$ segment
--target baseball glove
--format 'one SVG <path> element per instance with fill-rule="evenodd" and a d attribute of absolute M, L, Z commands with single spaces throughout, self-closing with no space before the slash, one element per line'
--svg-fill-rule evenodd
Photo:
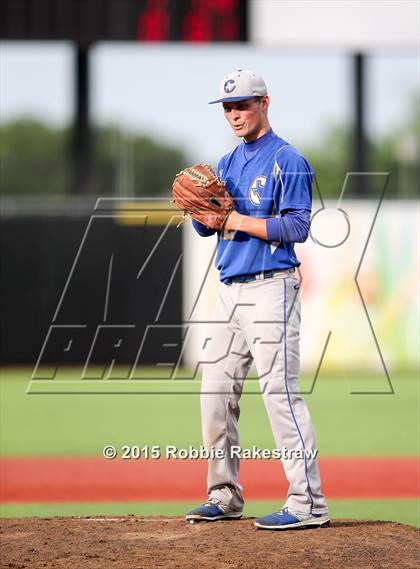
<path fill-rule="evenodd" d="M 234 203 L 233 199 L 226 189 L 224 183 L 216 175 L 210 166 L 206 164 L 197 164 L 182 171 L 175 177 L 172 188 L 173 201 L 178 209 L 183 211 L 183 217 L 178 226 L 178 227 L 190 217 L 196 220 L 209 228 L 218 230 L 222 229 L 230 213 L 234 208 Z"/>

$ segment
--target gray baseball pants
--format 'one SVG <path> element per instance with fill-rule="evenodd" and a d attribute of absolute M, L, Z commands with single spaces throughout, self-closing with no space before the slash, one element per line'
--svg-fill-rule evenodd
<path fill-rule="evenodd" d="M 244 380 L 253 361 L 256 367 L 261 391 L 277 448 L 301 453 L 290 453 L 281 461 L 289 483 L 288 498 L 284 505 L 295 512 L 320 514 L 328 512 L 326 501 L 321 491 L 320 477 L 316 459 L 307 455 L 316 450 L 316 440 L 307 406 L 299 390 L 298 382 L 300 362 L 299 343 L 300 315 L 300 296 L 299 281 L 292 270 L 277 271 L 272 278 L 242 283 L 220 284 L 219 297 L 206 341 L 201 394 L 201 409 L 204 446 L 208 449 L 222 449 L 223 458 L 210 458 L 208 462 L 208 496 L 217 498 L 234 509 L 243 510 L 242 488 L 238 482 L 240 460 L 231 449 L 239 444 L 239 402 L 242 392 Z"/>

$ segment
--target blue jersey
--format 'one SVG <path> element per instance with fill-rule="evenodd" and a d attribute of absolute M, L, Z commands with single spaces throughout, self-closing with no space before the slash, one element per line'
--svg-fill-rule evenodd
<path fill-rule="evenodd" d="M 217 169 L 218 176 L 224 181 L 229 192 L 234 197 L 236 208 L 239 213 L 252 217 L 265 218 L 282 215 L 288 210 L 311 210 L 312 200 L 312 184 L 314 173 L 309 164 L 297 150 L 270 130 L 257 140 L 247 143 L 243 142 L 220 160 Z M 240 231 L 223 231 L 218 234 L 218 242 L 216 265 L 220 272 L 221 282 L 238 275 L 253 274 L 272 269 L 286 269 L 301 265 L 294 252 L 294 243 L 269 241 L 261 239 Z"/>

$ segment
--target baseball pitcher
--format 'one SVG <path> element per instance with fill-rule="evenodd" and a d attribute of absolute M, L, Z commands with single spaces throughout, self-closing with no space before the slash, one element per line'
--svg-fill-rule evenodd
<path fill-rule="evenodd" d="M 322 491 L 316 456 L 316 440 L 309 412 L 298 386 L 299 373 L 300 291 L 296 270 L 300 263 L 294 251 L 294 243 L 306 241 L 309 232 L 312 198 L 313 172 L 308 162 L 294 147 L 274 133 L 268 121 L 269 98 L 264 80 L 251 71 L 237 70 L 225 77 L 220 84 L 220 97 L 210 103 L 221 103 L 225 117 L 234 132 L 242 141 L 233 151 L 222 157 L 214 173 L 208 165 L 198 165 L 181 172 L 174 180 L 173 194 L 176 205 L 193 219 L 194 228 L 200 236 L 207 237 L 217 233 L 218 242 L 216 264 L 220 274 L 220 289 L 212 326 L 212 339 L 207 342 L 204 362 L 202 379 L 201 408 L 203 437 L 206 448 L 223 449 L 222 457 L 208 460 L 207 502 L 187 514 L 186 519 L 192 522 L 241 518 L 244 504 L 241 487 L 238 481 L 240 458 L 230 450 L 239 445 L 239 403 L 245 378 L 252 363 L 256 366 L 264 402 L 277 448 L 288 451 L 281 461 L 289 484 L 287 500 L 279 510 L 255 520 L 258 529 L 281 530 L 329 525 L 328 507 Z"/>

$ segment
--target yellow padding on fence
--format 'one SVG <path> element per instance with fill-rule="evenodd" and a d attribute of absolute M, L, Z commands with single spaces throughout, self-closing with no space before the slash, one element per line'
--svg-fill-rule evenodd
<path fill-rule="evenodd" d="M 182 216 L 178 209 L 169 200 L 153 201 L 139 201 L 130 201 L 119 203 L 115 210 L 115 222 L 124 225 L 167 225 L 170 221 L 177 226 Z"/>

